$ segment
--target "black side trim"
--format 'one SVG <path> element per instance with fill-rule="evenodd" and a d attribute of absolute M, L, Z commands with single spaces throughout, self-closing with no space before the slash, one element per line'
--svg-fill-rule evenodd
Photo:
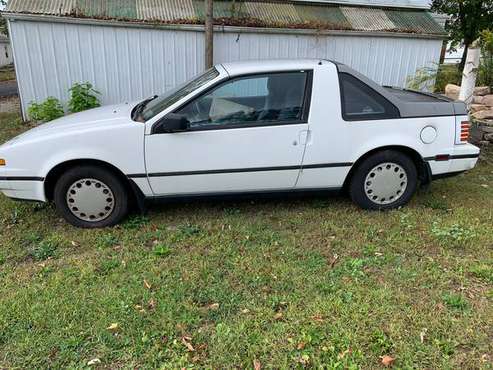
<path fill-rule="evenodd" d="M 45 178 L 41 177 L 0 177 L 0 181 L 28 181 L 43 182 Z"/>
<path fill-rule="evenodd" d="M 146 178 L 147 176 L 147 174 L 130 174 L 126 176 L 129 178 Z"/>
<path fill-rule="evenodd" d="M 353 166 L 354 163 L 348 162 L 344 162 L 346 163 L 339 163 L 321 164 L 303 165 L 301 169 L 313 169 L 326 168 L 345 167 L 349 167 Z"/>
<path fill-rule="evenodd" d="M 479 154 L 474 154 L 456 155 L 450 155 L 448 158 L 448 160 L 459 159 L 478 158 L 480 154 L 478 153 Z M 426 161 L 435 161 L 437 160 L 437 156 L 433 156 L 435 157 L 427 157 L 423 159 Z M 442 161 L 441 159 L 440 161 Z"/>
<path fill-rule="evenodd" d="M 312 194 L 332 192 L 338 192 L 342 190 L 342 187 L 330 187 L 326 188 L 283 189 L 279 190 L 264 190 L 250 191 L 236 192 L 202 193 L 197 193 L 157 196 L 146 197 L 147 201 L 155 202 L 173 200 L 182 200 L 205 199 L 232 199 L 256 197 L 263 197 L 261 196 L 271 197 L 277 195 L 287 196 L 292 195 Z"/>
<path fill-rule="evenodd" d="M 229 169 L 207 170 L 187 171 L 173 172 L 153 173 L 149 174 L 149 177 L 161 177 L 186 176 L 212 174 L 242 173 L 255 172 L 261 172 L 282 171 L 291 170 L 314 169 L 324 168 L 347 167 L 351 167 L 354 163 L 338 163 L 318 164 L 290 166 L 270 167 L 247 168 Z M 126 177 L 133 178 L 142 178 L 147 176 L 144 174 L 131 174 Z"/>

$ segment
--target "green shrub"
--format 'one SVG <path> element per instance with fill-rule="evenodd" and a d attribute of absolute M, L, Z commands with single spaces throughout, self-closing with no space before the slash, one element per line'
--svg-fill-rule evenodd
<path fill-rule="evenodd" d="M 407 79 L 407 88 L 418 91 L 427 90 L 434 92 L 444 92 L 446 84 L 460 84 L 461 80 L 461 73 L 459 70 L 457 65 L 439 65 L 435 63 L 431 66 L 419 68 L 416 72 L 414 76 L 409 76 Z"/>
<path fill-rule="evenodd" d="M 493 31 L 488 30 L 484 30 L 481 34 L 481 52 L 482 56 L 480 65 L 478 73 L 478 85 L 488 86 L 493 87 Z"/>
<path fill-rule="evenodd" d="M 68 104 L 69 111 L 72 113 L 75 113 L 99 107 L 101 106 L 98 96 L 100 93 L 93 88 L 93 85 L 88 82 L 84 83 L 76 83 L 69 89 L 70 97 Z"/>
<path fill-rule="evenodd" d="M 53 97 L 48 97 L 44 102 L 40 103 L 33 102 L 29 105 L 28 110 L 28 115 L 31 120 L 39 122 L 48 122 L 64 116 L 64 110 L 59 100 Z"/>

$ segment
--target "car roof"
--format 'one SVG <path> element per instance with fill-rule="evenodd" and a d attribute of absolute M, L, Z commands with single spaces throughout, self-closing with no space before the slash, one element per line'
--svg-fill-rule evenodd
<path fill-rule="evenodd" d="M 222 66 L 227 72 L 231 76 L 241 75 L 245 74 L 254 73 L 274 71 L 284 71 L 306 69 L 312 69 L 319 65 L 328 64 L 334 64 L 328 60 L 318 59 L 273 59 L 271 60 L 265 60 L 247 61 L 223 63 Z"/>

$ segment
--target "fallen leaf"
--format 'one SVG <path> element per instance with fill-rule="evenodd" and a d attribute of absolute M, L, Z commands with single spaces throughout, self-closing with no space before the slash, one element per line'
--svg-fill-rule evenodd
<path fill-rule="evenodd" d="M 253 363 L 254 367 L 254 370 L 260 370 L 261 368 L 261 364 L 259 360 L 255 359 L 254 359 Z"/>
<path fill-rule="evenodd" d="M 489 188 L 489 185 L 485 184 L 481 184 L 482 187 L 485 188 Z"/>
<path fill-rule="evenodd" d="M 325 321 L 322 315 L 317 314 L 317 315 L 312 316 L 312 319 L 317 322 L 323 322 Z"/>
<path fill-rule="evenodd" d="M 188 351 L 192 352 L 196 351 L 195 350 L 192 344 L 190 343 L 191 339 L 190 337 L 182 337 L 182 343 L 187 347 Z"/>
<path fill-rule="evenodd" d="M 381 357 L 381 362 L 384 366 L 389 367 L 394 363 L 395 359 L 393 357 L 386 355 Z"/>
<path fill-rule="evenodd" d="M 329 264 L 331 268 L 333 268 L 337 262 L 339 258 L 339 257 L 336 253 L 330 261 Z"/>
<path fill-rule="evenodd" d="M 74 247 L 79 247 L 80 245 L 81 244 L 75 241 L 71 241 L 71 245 Z"/>
<path fill-rule="evenodd" d="M 209 304 L 211 305 L 207 306 L 208 309 L 213 310 L 218 310 L 220 306 L 220 304 L 219 303 L 215 303 L 213 304 Z"/>
<path fill-rule="evenodd" d="M 283 316 L 282 312 L 279 312 L 275 314 L 274 317 L 275 320 L 280 320 L 284 317 Z"/>
<path fill-rule="evenodd" d="M 144 279 L 144 285 L 149 291 L 152 287 L 146 279 Z"/>
<path fill-rule="evenodd" d="M 351 348 L 348 348 L 348 349 L 338 354 L 338 359 L 342 359 L 348 354 L 351 352 Z"/>
<path fill-rule="evenodd" d="M 101 364 L 101 360 L 99 358 L 95 358 L 93 359 L 89 361 L 88 360 L 87 366 L 93 366 L 99 364 Z"/>
<path fill-rule="evenodd" d="M 420 339 L 421 343 L 424 343 L 424 341 L 427 330 L 425 327 L 421 332 L 420 335 Z"/>
<path fill-rule="evenodd" d="M 152 297 L 148 303 L 148 308 L 151 310 L 155 309 L 156 305 L 156 303 L 154 299 Z"/>
<path fill-rule="evenodd" d="M 107 330 L 112 331 L 116 331 L 120 328 L 119 327 L 118 323 L 112 323 L 108 328 L 107 326 Z"/>
<path fill-rule="evenodd" d="M 298 342 L 297 349 L 298 350 L 303 350 L 305 348 L 306 344 L 307 343 L 301 342 L 299 344 Z"/>
<path fill-rule="evenodd" d="M 250 312 L 250 310 L 248 309 L 243 309 L 241 312 L 244 314 L 246 314 Z"/>

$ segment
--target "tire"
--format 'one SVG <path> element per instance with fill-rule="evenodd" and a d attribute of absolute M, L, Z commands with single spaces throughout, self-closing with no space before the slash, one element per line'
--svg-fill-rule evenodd
<path fill-rule="evenodd" d="M 387 210 L 399 208 L 409 203 L 417 189 L 418 183 L 418 174 L 416 166 L 410 157 L 400 152 L 391 150 L 385 150 L 374 154 L 363 161 L 357 168 L 351 180 L 349 190 L 351 199 L 363 209 L 372 210 Z"/>
<path fill-rule="evenodd" d="M 113 226 L 117 224 L 127 215 L 128 211 L 129 198 L 127 190 L 118 177 L 103 168 L 95 166 L 77 166 L 65 172 L 58 180 L 55 186 L 54 193 L 54 201 L 58 212 L 68 223 L 74 226 L 82 228 L 101 228 Z"/>

